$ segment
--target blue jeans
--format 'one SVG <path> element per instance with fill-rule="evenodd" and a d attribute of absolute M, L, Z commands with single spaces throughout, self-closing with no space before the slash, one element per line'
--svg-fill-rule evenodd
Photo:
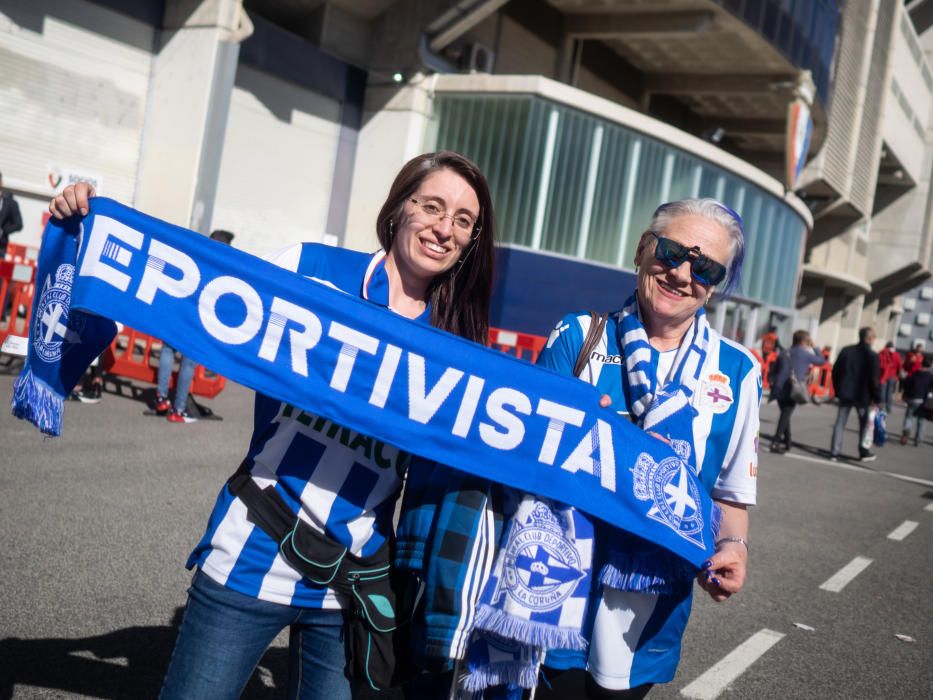
<path fill-rule="evenodd" d="M 176 385 L 176 390 L 174 404 L 174 410 L 180 413 L 185 411 L 191 384 L 196 365 L 194 361 L 182 355 Z M 163 343 L 160 355 L 157 388 L 158 393 L 164 397 L 168 397 L 168 387 L 174 363 L 174 349 Z"/>
<path fill-rule="evenodd" d="M 862 447 L 862 443 L 865 436 L 868 425 L 868 407 L 855 406 L 850 403 L 840 403 L 838 407 L 837 418 L 832 432 L 831 449 L 831 455 L 840 455 L 843 445 L 843 436 L 845 427 L 852 408 L 854 407 L 857 413 L 859 426 L 859 456 L 870 450 Z"/>
<path fill-rule="evenodd" d="M 184 616 L 160 697 L 164 700 L 234 700 L 238 698 L 266 649 L 282 629 L 290 625 L 290 646 L 289 699 L 351 700 L 351 684 L 346 672 L 343 614 L 339 611 L 307 609 L 263 601 L 226 588 L 199 571 L 194 575 Z"/>
<path fill-rule="evenodd" d="M 897 380 L 896 378 L 890 378 L 881 386 L 882 400 L 886 412 L 889 417 L 892 413 L 894 397 L 896 392 Z"/>
<path fill-rule="evenodd" d="M 909 438 L 911 432 L 913 431 L 914 423 L 916 420 L 916 431 L 913 437 L 915 446 L 918 446 L 923 441 L 924 431 L 925 412 L 921 408 L 925 399 L 910 399 L 906 409 L 903 427 L 903 434 Z"/>

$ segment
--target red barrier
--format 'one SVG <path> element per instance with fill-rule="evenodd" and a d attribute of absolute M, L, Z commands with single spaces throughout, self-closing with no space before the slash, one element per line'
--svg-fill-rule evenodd
<path fill-rule="evenodd" d="M 35 283 L 35 264 L 18 262 L 8 259 L 0 262 L 0 313 L 0 344 L 9 335 L 27 336 L 31 317 Z M 25 314 L 22 318 L 19 313 L 21 308 Z"/>
<path fill-rule="evenodd" d="M 507 353 L 534 363 L 547 340 L 544 336 L 520 333 L 496 328 L 489 328 L 488 341 L 489 346 Z"/>
<path fill-rule="evenodd" d="M 811 397 L 814 401 L 828 401 L 834 398 L 834 390 L 832 382 L 832 363 L 827 361 L 825 364 L 811 366 L 808 386 L 808 390 Z"/>
<path fill-rule="evenodd" d="M 108 373 L 156 384 L 158 379 L 158 359 L 153 357 L 155 348 L 161 349 L 162 341 L 130 328 L 124 327 L 104 353 L 104 368 Z M 225 388 L 226 379 L 198 365 L 195 369 L 191 390 L 192 395 L 213 398 Z M 173 371 L 169 386 L 174 388 L 177 378 L 177 371 Z"/>

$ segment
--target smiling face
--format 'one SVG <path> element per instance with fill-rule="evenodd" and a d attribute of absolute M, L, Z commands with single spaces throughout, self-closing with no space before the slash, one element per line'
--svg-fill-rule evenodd
<path fill-rule="evenodd" d="M 646 233 L 641 238 L 635 256 L 635 264 L 639 267 L 637 284 L 639 301 L 644 323 L 650 334 L 654 331 L 685 331 L 697 310 L 706 303 L 714 289 L 697 281 L 691 274 L 691 263 L 689 259 L 675 268 L 668 268 L 654 257 L 656 238 Z M 728 267 L 731 253 L 729 232 L 720 224 L 703 216 L 693 215 L 681 215 L 671 220 L 667 227 L 660 235 L 690 248 L 698 246 L 702 254 Z"/>
<path fill-rule="evenodd" d="M 403 278 L 427 286 L 436 276 L 445 272 L 455 265 L 470 244 L 472 232 L 460 230 L 453 224 L 451 216 L 465 215 L 473 221 L 477 221 L 480 213 L 479 201 L 475 191 L 463 177 L 448 169 L 441 169 L 426 177 L 411 197 L 422 205 L 432 206 L 447 213 L 444 218 L 431 217 L 421 206 L 411 201 L 405 201 L 401 215 L 395 225 L 397 232 L 387 257 L 397 269 Z"/>

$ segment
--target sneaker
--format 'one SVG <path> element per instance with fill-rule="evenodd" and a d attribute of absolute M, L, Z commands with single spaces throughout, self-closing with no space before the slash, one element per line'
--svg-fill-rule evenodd
<path fill-rule="evenodd" d="M 867 450 L 860 452 L 859 460 L 863 462 L 868 462 L 873 461 L 877 459 L 877 455 Z"/>
<path fill-rule="evenodd" d="M 830 461 L 836 462 L 840 461 L 840 455 L 838 454 L 832 454 L 828 457 Z"/>
<path fill-rule="evenodd" d="M 102 398 L 102 383 L 98 382 L 94 382 L 88 390 L 86 394 L 90 399 L 98 401 Z"/>
<path fill-rule="evenodd" d="M 157 415 L 166 415 L 171 409 L 171 404 L 167 398 L 158 393 L 157 392 L 155 402 L 154 409 Z"/>
<path fill-rule="evenodd" d="M 905 433 L 900 436 L 900 443 L 902 446 L 906 446 L 908 442 L 909 438 L 908 434 Z"/>
<path fill-rule="evenodd" d="M 167 414 L 167 421 L 175 423 L 192 423 L 197 421 L 197 418 L 191 416 L 186 412 L 178 412 L 173 410 Z"/>
<path fill-rule="evenodd" d="M 92 388 L 87 391 L 79 391 L 72 394 L 75 399 L 82 403 L 89 404 L 95 404 L 100 402 L 101 400 L 99 389 L 96 395 Z"/>

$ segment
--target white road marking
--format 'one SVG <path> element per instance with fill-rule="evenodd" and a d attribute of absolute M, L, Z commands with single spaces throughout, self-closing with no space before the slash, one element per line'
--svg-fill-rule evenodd
<path fill-rule="evenodd" d="M 879 472 L 879 473 L 904 481 L 933 488 L 933 481 L 905 475 L 884 471 Z"/>
<path fill-rule="evenodd" d="M 873 560 L 865 557 L 857 556 L 818 588 L 832 592 L 839 592 L 859 574 L 869 566 Z"/>
<path fill-rule="evenodd" d="M 783 638 L 785 634 L 766 629 L 757 632 L 684 688 L 680 693 L 685 697 L 700 700 L 714 700 L 729 684 L 734 681 L 775 644 Z"/>
<path fill-rule="evenodd" d="M 866 471 L 865 467 L 862 467 L 847 463 L 842 461 L 836 462 L 823 458 L 819 458 L 807 455 L 788 452 L 783 455 L 784 458 L 789 458 L 812 462 L 855 471 Z"/>
<path fill-rule="evenodd" d="M 919 523 L 915 521 L 906 520 L 887 536 L 888 539 L 899 541 L 903 540 L 916 529 Z"/>
<path fill-rule="evenodd" d="M 812 462 L 849 470 L 883 475 L 912 483 L 929 487 L 933 487 L 933 481 L 887 471 L 879 470 L 875 470 L 867 466 L 862 466 L 856 462 L 850 463 L 841 460 L 836 462 L 823 458 L 814 457 L 807 455 L 787 452 L 782 457 Z M 933 510 L 933 502 L 926 510 Z"/>

